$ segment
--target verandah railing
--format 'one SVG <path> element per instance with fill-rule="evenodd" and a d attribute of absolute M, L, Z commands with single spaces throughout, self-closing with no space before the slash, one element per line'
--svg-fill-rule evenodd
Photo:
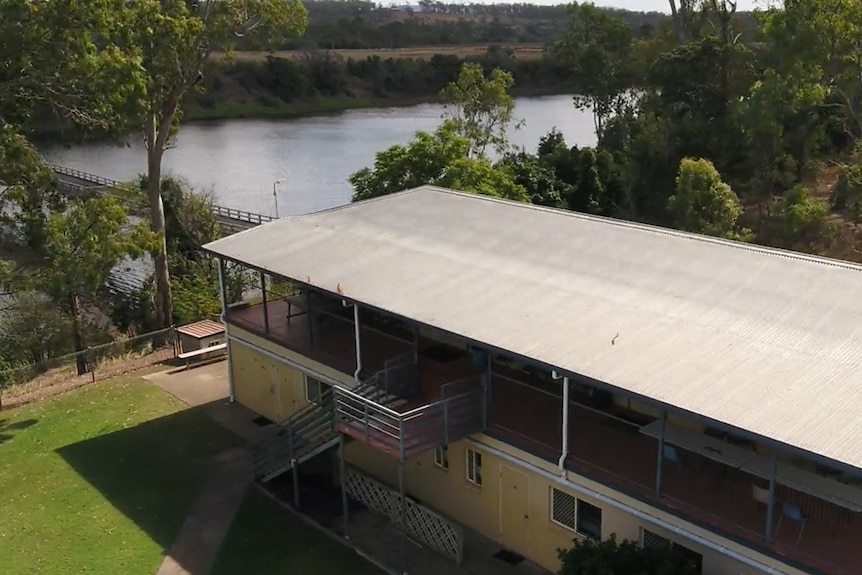
<path fill-rule="evenodd" d="M 336 417 L 340 429 L 355 438 L 365 441 L 403 461 L 426 450 L 458 440 L 485 427 L 485 409 L 486 387 L 484 378 L 477 376 L 473 380 L 473 388 L 404 412 L 400 412 L 357 393 L 343 389 L 336 390 Z"/>

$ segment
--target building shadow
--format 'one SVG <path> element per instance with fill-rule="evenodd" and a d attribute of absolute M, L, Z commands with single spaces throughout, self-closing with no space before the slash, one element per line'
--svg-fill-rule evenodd
<path fill-rule="evenodd" d="M 38 420 L 32 418 L 20 421 L 12 422 L 5 418 L 0 420 L 0 443 L 2 443 L 13 439 L 17 432 L 22 431 L 36 424 Z"/>
<path fill-rule="evenodd" d="M 185 521 L 210 473 L 217 464 L 216 456 L 227 450 L 245 444 L 242 440 L 206 415 L 207 405 L 188 409 L 130 427 L 83 440 L 60 448 L 56 451 L 79 475 L 102 494 L 106 500 L 134 523 L 165 551 L 169 549 Z"/>

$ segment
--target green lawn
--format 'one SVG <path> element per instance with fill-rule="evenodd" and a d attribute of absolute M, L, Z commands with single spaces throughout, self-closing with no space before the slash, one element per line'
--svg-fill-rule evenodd
<path fill-rule="evenodd" d="M 138 378 L 125 378 L 97 384 L 63 396 L 0 413 L 0 491 L 4 499 L 0 515 L 0 571 L 7 573 L 153 575 L 192 506 L 212 464 L 213 455 L 239 443 L 238 439 L 199 411 L 184 409 L 185 405 Z"/>
<path fill-rule="evenodd" d="M 268 575 L 272 574 L 327 575 L 345 574 L 356 575 L 382 575 L 382 571 L 347 548 L 313 529 L 257 492 L 251 489 L 233 522 L 211 575 Z"/>

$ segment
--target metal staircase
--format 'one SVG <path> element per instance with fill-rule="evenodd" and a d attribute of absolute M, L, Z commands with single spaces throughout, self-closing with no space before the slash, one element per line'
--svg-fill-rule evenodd
<path fill-rule="evenodd" d="M 295 466 L 337 445 L 338 441 L 338 431 L 336 427 L 336 396 L 340 391 L 330 388 L 322 392 L 317 402 L 309 404 L 287 419 L 280 422 L 267 431 L 250 449 L 251 453 L 254 476 L 264 483 L 290 470 Z M 378 380 L 372 377 L 351 392 L 367 399 L 373 403 L 390 407 L 396 407 L 404 401 L 378 386 Z"/>

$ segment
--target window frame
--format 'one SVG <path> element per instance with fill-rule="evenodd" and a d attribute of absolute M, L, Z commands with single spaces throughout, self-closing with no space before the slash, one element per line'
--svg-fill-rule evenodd
<path fill-rule="evenodd" d="M 597 541 L 602 541 L 603 517 L 603 512 L 602 508 L 576 497 L 576 506 L 575 513 L 576 527 L 575 531 L 578 535 Z M 590 533 L 582 529 L 581 510 L 581 505 L 583 505 L 598 511 L 598 535 Z"/>
<path fill-rule="evenodd" d="M 323 387 L 323 382 L 307 374 L 304 374 L 304 393 L 306 401 L 309 403 L 319 404 L 324 390 Z M 310 385 L 312 382 L 316 384 L 317 394 L 313 399 L 309 393 Z"/>
<path fill-rule="evenodd" d="M 465 452 L 466 473 L 465 474 L 466 480 L 473 486 L 481 488 L 483 484 L 482 471 L 482 453 L 471 448 L 467 448 Z"/>
<path fill-rule="evenodd" d="M 435 448 L 434 453 L 434 462 L 435 466 L 445 471 L 449 471 L 449 458 L 448 445 L 442 445 Z"/>

